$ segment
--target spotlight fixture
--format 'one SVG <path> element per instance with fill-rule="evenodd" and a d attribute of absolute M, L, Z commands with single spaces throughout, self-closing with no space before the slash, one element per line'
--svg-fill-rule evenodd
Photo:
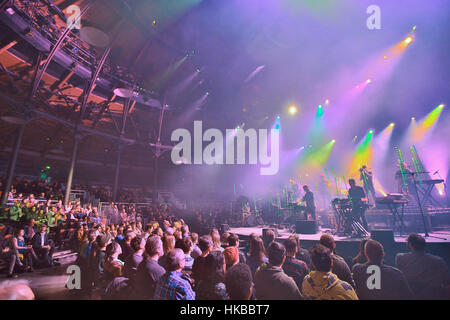
<path fill-rule="evenodd" d="M 410 44 L 413 40 L 413 36 L 409 35 L 411 36 L 407 36 L 404 40 L 404 41 L 406 44 Z"/>
<path fill-rule="evenodd" d="M 11 124 L 15 124 L 20 125 L 25 124 L 29 121 L 24 117 L 19 115 L 20 114 L 10 113 L 6 113 L 0 117 L 2 120 Z"/>
<path fill-rule="evenodd" d="M 292 106 L 289 106 L 288 110 L 289 114 L 294 115 L 296 114 L 298 110 L 296 106 L 294 105 L 290 105 Z"/>

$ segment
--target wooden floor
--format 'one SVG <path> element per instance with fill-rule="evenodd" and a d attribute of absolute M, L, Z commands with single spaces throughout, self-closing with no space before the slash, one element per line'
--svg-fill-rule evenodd
<path fill-rule="evenodd" d="M 361 238 L 344 237 L 338 236 L 333 234 L 332 230 L 328 229 L 320 229 L 318 233 L 314 234 L 300 234 L 299 236 L 300 240 L 320 241 L 319 240 L 322 234 L 327 233 L 332 234 L 335 241 L 355 241 L 359 242 Z M 262 230 L 265 228 L 269 228 L 269 226 L 260 226 L 258 227 L 234 227 L 230 228 L 229 232 L 235 233 L 244 238 L 247 238 L 252 232 L 262 237 Z M 426 241 L 430 243 L 442 243 L 440 242 L 450 243 L 450 230 L 446 231 L 442 231 L 430 233 L 428 237 L 426 237 Z M 281 240 L 289 237 L 292 232 L 288 229 L 278 229 L 278 234 L 277 239 Z M 394 237 L 396 242 L 406 242 L 407 235 L 401 236 L 403 237 L 397 236 Z M 420 235 L 425 236 L 422 232 Z"/>

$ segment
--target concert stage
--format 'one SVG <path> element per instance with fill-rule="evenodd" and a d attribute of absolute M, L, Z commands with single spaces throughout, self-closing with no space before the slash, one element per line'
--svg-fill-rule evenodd
<path fill-rule="evenodd" d="M 356 238 L 333 235 L 331 229 L 325 228 L 319 228 L 319 232 L 315 234 L 299 234 L 299 237 L 301 246 L 307 249 L 318 243 L 322 234 L 327 233 L 332 234 L 336 243 L 336 253 L 345 258 L 350 258 L 356 256 L 359 251 L 360 242 L 361 238 Z M 450 229 L 444 230 L 429 232 L 427 237 L 422 233 L 419 234 L 425 237 L 427 244 L 426 252 L 442 257 L 450 265 Z M 395 254 L 408 251 L 406 244 L 407 234 L 401 236 L 395 234 L 393 242 L 387 239 L 382 238 L 377 240 L 383 244 L 385 251 L 385 262 L 389 265 L 395 265 Z M 268 226 L 246 227 L 231 227 L 229 231 L 238 235 L 240 239 L 246 241 L 252 232 L 262 237 L 263 229 L 272 227 Z M 289 236 L 292 232 L 288 229 L 277 229 L 277 234 L 276 241 L 281 242 Z"/>
<path fill-rule="evenodd" d="M 262 237 L 262 233 L 264 228 L 270 228 L 270 226 L 259 226 L 257 227 L 234 227 L 230 228 L 229 232 L 237 234 L 240 238 L 245 240 L 249 237 L 252 232 Z M 450 230 L 446 231 L 441 231 L 429 233 L 428 239 L 426 237 L 427 243 L 450 243 Z M 319 241 L 322 234 L 327 233 L 332 234 L 331 229 L 320 229 L 318 233 L 314 234 L 299 234 L 299 237 L 302 242 L 307 241 Z M 288 229 L 277 229 L 278 235 L 276 238 L 277 241 L 281 241 L 288 238 L 292 232 Z M 344 241 L 349 242 L 349 241 L 359 243 L 361 238 L 354 238 L 347 236 L 342 236 L 332 235 L 336 242 Z M 406 243 L 407 235 L 401 236 L 395 235 L 394 239 L 396 243 Z M 421 235 L 424 236 L 423 232 Z"/>

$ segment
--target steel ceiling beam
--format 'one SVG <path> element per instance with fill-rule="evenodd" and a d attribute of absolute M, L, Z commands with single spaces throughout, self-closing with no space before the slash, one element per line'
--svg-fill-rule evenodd
<path fill-rule="evenodd" d="M 64 32 L 60 36 L 57 41 L 53 46 L 45 61 L 44 65 L 40 69 L 38 64 L 37 66 L 38 70 L 35 78 L 33 82 L 31 93 L 31 97 L 34 97 L 36 93 L 43 76 L 45 73 L 57 50 L 59 49 L 71 30 L 70 26 L 67 26 Z M 74 22 L 80 19 L 87 11 L 92 5 L 94 0 L 88 0 L 86 5 L 81 11 L 78 17 L 74 21 Z"/>

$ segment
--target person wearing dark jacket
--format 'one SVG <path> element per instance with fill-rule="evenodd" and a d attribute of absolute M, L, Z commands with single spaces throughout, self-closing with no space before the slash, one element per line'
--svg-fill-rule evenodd
<path fill-rule="evenodd" d="M 196 295 L 196 300 L 227 300 L 228 298 L 224 282 L 225 268 L 225 259 L 223 254 L 219 251 L 213 251 L 205 258 L 204 265 L 205 274 L 202 278 L 197 284 L 195 289 Z"/>
<path fill-rule="evenodd" d="M 396 267 L 403 272 L 414 294 L 416 299 L 446 299 L 445 294 L 445 286 L 450 284 L 450 275 L 445 261 L 439 257 L 425 252 L 426 243 L 424 238 L 416 234 L 409 234 L 407 241 L 407 246 L 411 252 L 407 253 L 399 253 L 396 257 Z"/>
<path fill-rule="evenodd" d="M 32 239 L 32 247 L 38 258 L 43 261 L 46 266 L 53 266 L 53 261 L 52 257 L 54 249 L 50 242 L 49 243 L 49 238 L 46 225 L 41 225 L 40 232 L 35 234 Z"/>
<path fill-rule="evenodd" d="M 258 269 L 255 274 L 254 279 L 255 295 L 258 300 L 299 300 L 303 298 L 294 280 L 283 271 L 282 266 L 286 257 L 286 248 L 281 244 L 276 242 L 272 242 L 267 249 L 268 255 L 268 263 L 263 263 Z"/>
<path fill-rule="evenodd" d="M 131 285 L 135 292 L 135 299 L 153 299 L 156 284 L 161 277 L 165 274 L 165 270 L 158 262 L 159 257 L 163 255 L 162 241 L 156 234 L 147 239 L 145 246 L 144 260 L 139 265 L 135 274 L 131 279 Z"/>
<path fill-rule="evenodd" d="M 353 267 L 353 277 L 355 281 L 355 286 L 358 297 L 362 300 L 408 300 L 413 298 L 412 292 L 405 277 L 401 271 L 393 267 L 385 265 L 383 262 L 384 254 L 383 246 L 378 242 L 374 240 L 368 240 L 365 246 L 364 251 L 368 261 L 364 264 L 358 264 Z M 376 279 L 377 275 L 375 273 L 378 266 L 379 270 L 379 280 Z M 368 282 L 373 284 L 373 287 L 369 288 Z"/>
<path fill-rule="evenodd" d="M 132 249 L 133 249 L 133 254 L 129 255 L 124 262 L 123 275 L 127 278 L 132 278 L 136 273 L 137 269 L 139 265 L 143 260 L 143 254 L 145 246 L 145 241 L 143 238 L 136 236 L 138 237 L 136 237 L 132 239 L 130 244 Z"/>
<path fill-rule="evenodd" d="M 205 260 L 206 258 L 210 253 L 213 247 L 212 238 L 208 235 L 200 237 L 199 242 L 199 247 L 202 253 L 199 257 L 195 258 L 192 267 L 192 278 L 198 283 L 205 275 Z"/>
<path fill-rule="evenodd" d="M 354 287 L 354 282 L 352 276 L 351 271 L 347 264 L 343 258 L 335 254 L 335 250 L 336 246 L 334 239 L 331 235 L 327 234 L 323 234 L 320 239 L 320 244 L 328 248 L 331 252 L 333 262 L 332 267 L 332 273 L 336 275 L 339 279 L 348 283 Z"/>
<path fill-rule="evenodd" d="M 293 278 L 297 285 L 300 291 L 301 291 L 303 280 L 304 278 L 310 271 L 308 267 L 304 261 L 299 260 L 295 258 L 298 248 L 295 239 L 289 238 L 284 241 L 284 245 L 286 249 L 286 259 L 282 267 L 285 273 L 289 276 Z"/>

